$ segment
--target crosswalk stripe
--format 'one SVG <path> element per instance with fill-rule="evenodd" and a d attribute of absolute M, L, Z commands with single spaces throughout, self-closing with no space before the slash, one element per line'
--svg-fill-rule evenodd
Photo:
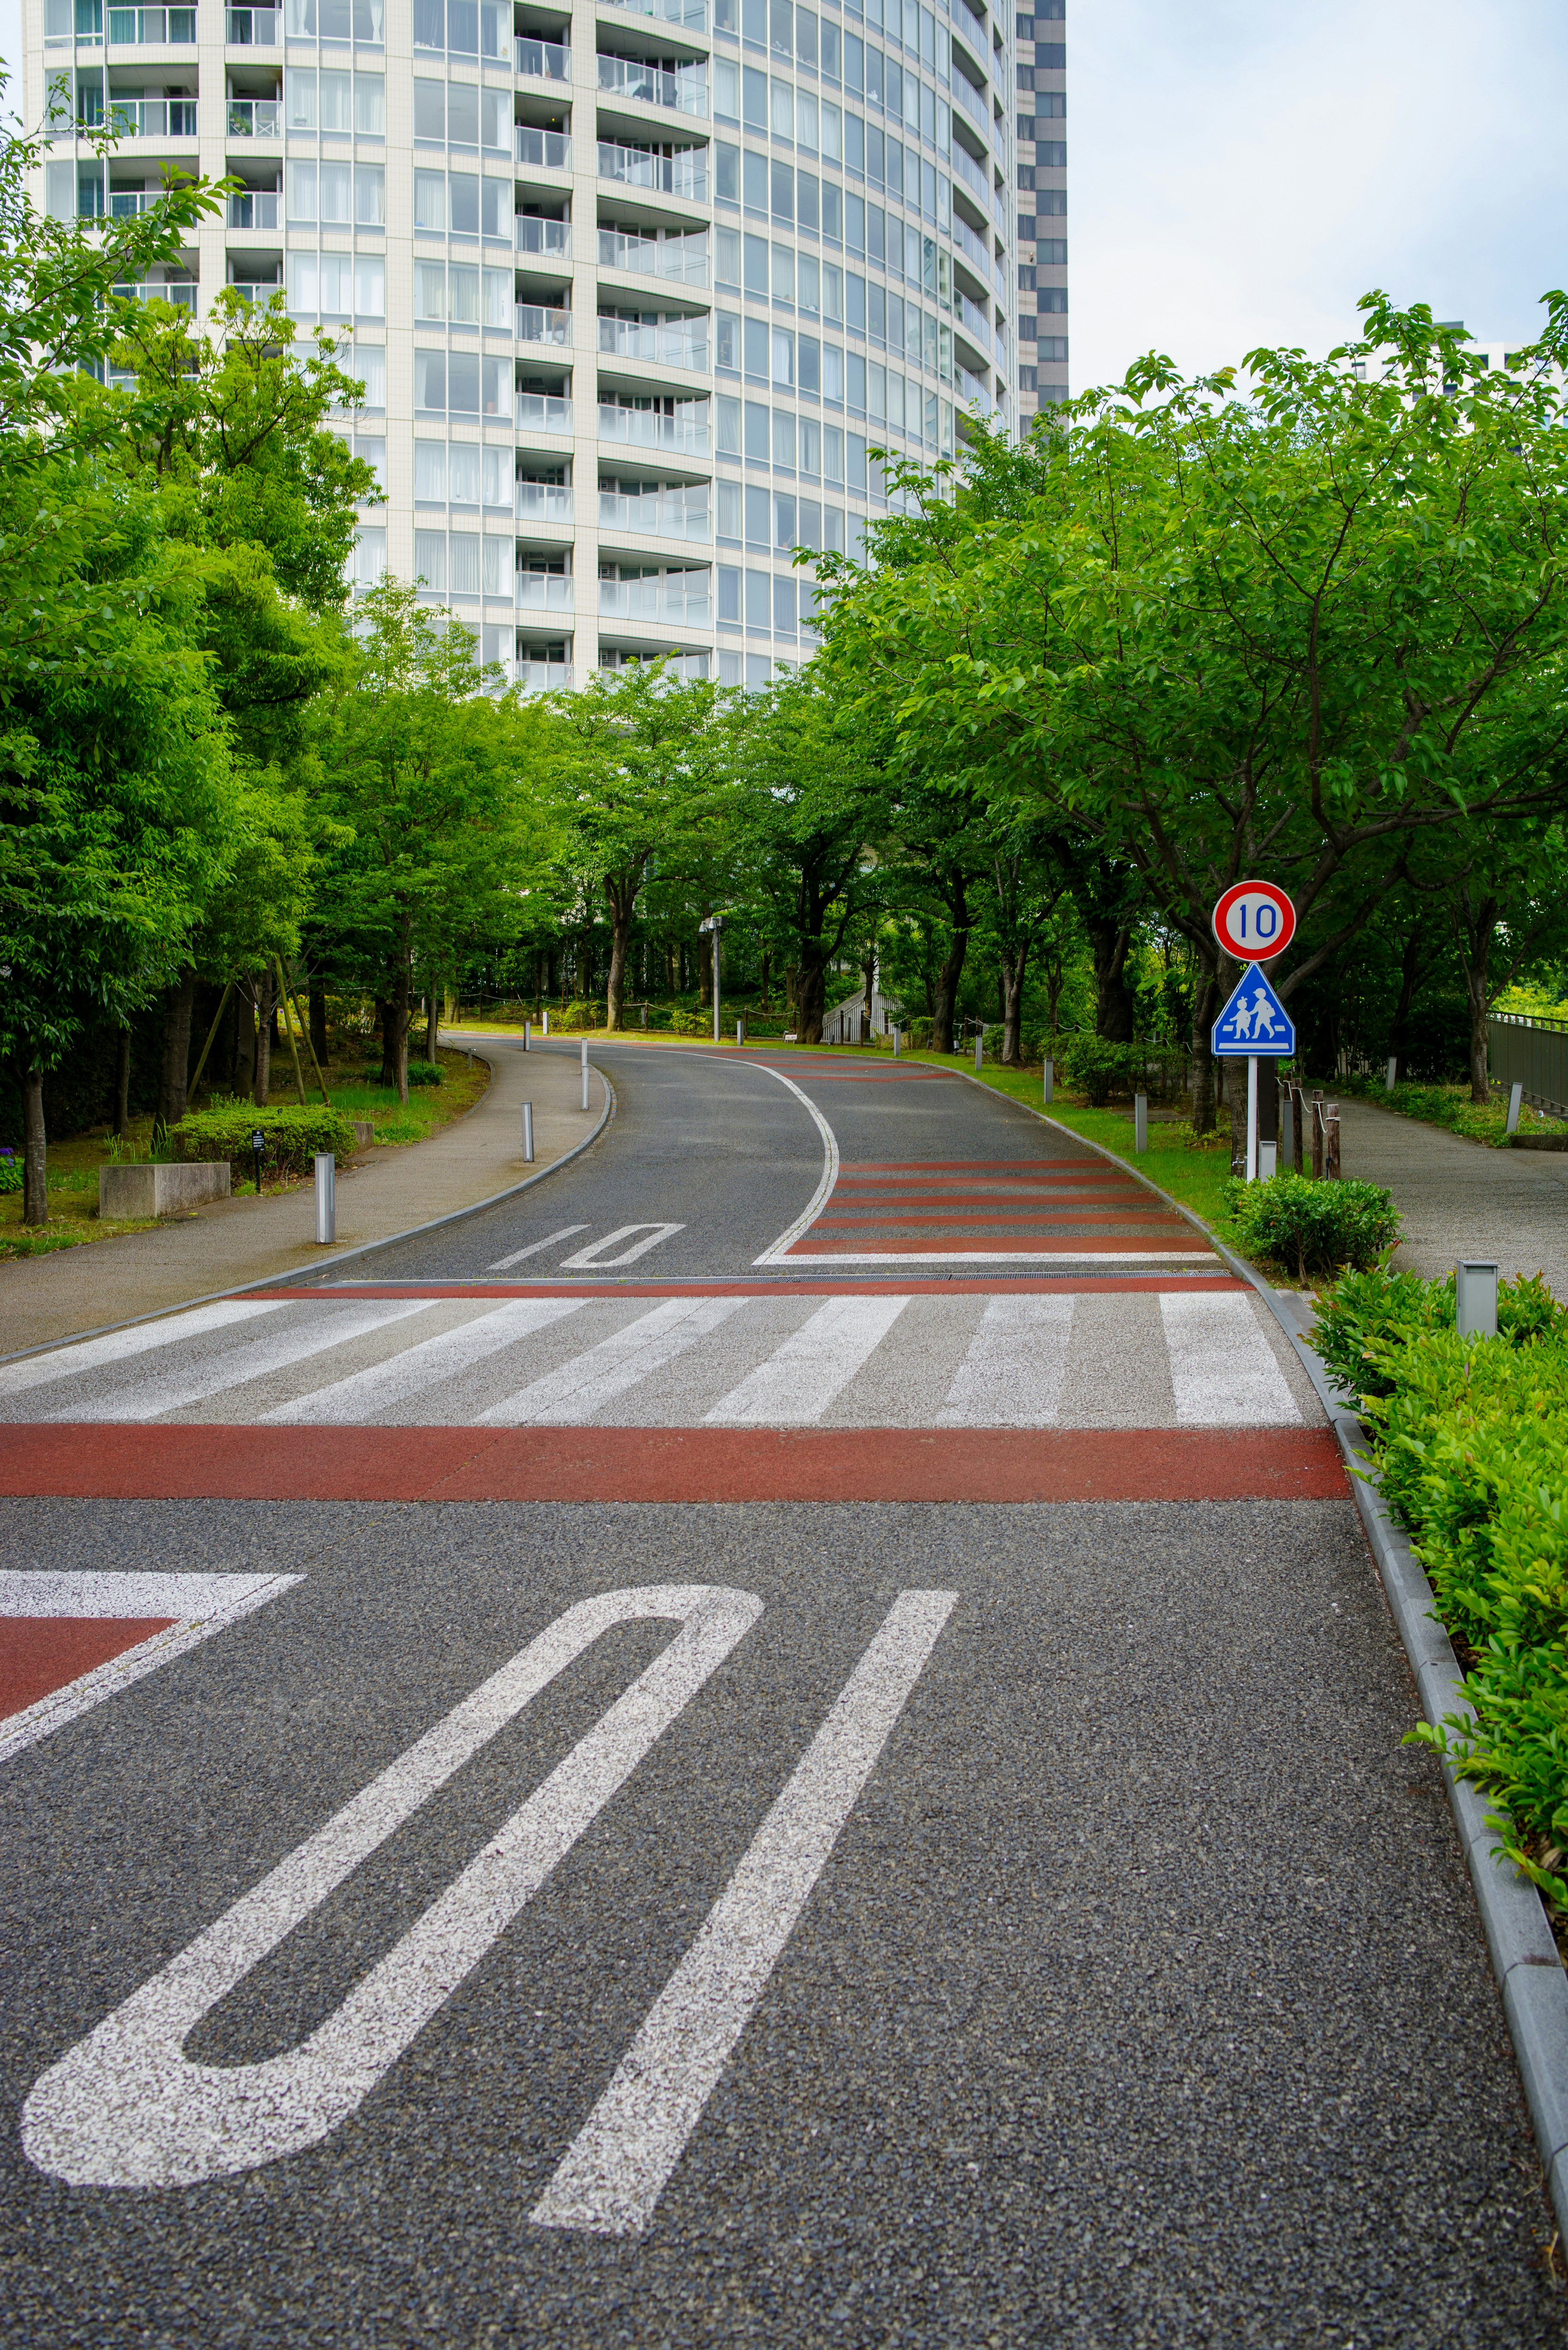
<path fill-rule="evenodd" d="M 282 1310 L 284 1301 L 244 1301 L 223 1302 L 152 1323 L 140 1325 L 0 1367 L 0 1397 L 16 1394 L 174 1343 Z"/>
<path fill-rule="evenodd" d="M 248 1383 L 413 1315 L 431 1311 L 432 1302 L 422 1298 L 410 1302 L 378 1303 L 358 1307 L 329 1306 L 321 1320 L 279 1332 L 236 1349 L 226 1349 L 194 1370 L 177 1367 L 137 1382 L 99 1402 L 80 1407 L 72 1417 L 89 1422 L 146 1421 L 212 1399 L 227 1389 Z"/>
<path fill-rule="evenodd" d="M 524 1425 L 575 1424 L 639 1383 L 693 1346 L 749 1301 L 742 1297 L 678 1297 L 643 1315 L 478 1416 L 474 1426 L 512 1427 Z"/>
<path fill-rule="evenodd" d="M 369 1415 L 392 1409 L 446 1379 L 452 1378 L 520 1338 L 583 1309 L 587 1297 L 514 1300 L 406 1348 L 392 1357 L 259 1416 L 264 1422 L 277 1424 L 360 1424 Z"/>
<path fill-rule="evenodd" d="M 1217 1295 L 1184 1296 L 1164 1294 L 1159 1299 L 1179 1425 L 1262 1426 L 1298 1422 L 1302 1416 L 1247 1296 Z"/>
<path fill-rule="evenodd" d="M 998 1295 L 988 1302 L 968 1355 L 954 1379 L 936 1424 L 946 1426 L 1040 1427 L 1055 1425 L 1074 1318 L 1075 1300 L 1070 1296 Z"/>
<path fill-rule="evenodd" d="M 815 1422 L 859 1370 L 910 1302 L 907 1295 L 830 1299 L 704 1417 L 708 1425 L 805 1426 Z"/>

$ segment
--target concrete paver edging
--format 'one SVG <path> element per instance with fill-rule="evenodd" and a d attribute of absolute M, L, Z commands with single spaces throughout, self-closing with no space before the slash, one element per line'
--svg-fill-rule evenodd
<path fill-rule="evenodd" d="M 1487 1824 L 1496 1808 L 1445 1762 L 1441 1765 L 1459 1839 L 1470 1877 L 1559 2229 L 1568 2239 L 1568 1980 L 1538 1890 L 1497 1848 L 1497 1831 Z M 1278 1292 L 1204 1225 L 1201 1219 L 1127 1160 L 1021 1101 L 1017 1107 L 1133 1175 L 1210 1238 L 1218 1254 L 1264 1301 L 1303 1367 L 1337 1436 L 1364 1527 L 1428 1721 L 1469 1718 L 1458 1659 L 1437 1612 L 1435 1595 L 1417 1558 L 1392 1519 L 1366 1451 L 1369 1433 L 1330 1380 L 1321 1360 L 1307 1344 L 1295 1295 Z M 959 1070 L 968 1082 L 983 1086 L 983 1079 Z"/>

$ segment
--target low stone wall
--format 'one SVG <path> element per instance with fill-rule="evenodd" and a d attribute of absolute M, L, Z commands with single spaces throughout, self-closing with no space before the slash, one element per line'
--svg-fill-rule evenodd
<path fill-rule="evenodd" d="M 115 1220 L 144 1220 L 191 1209 L 231 1195 L 231 1172 L 228 1161 L 169 1163 L 110 1163 L 99 1168 L 99 1217 Z"/>

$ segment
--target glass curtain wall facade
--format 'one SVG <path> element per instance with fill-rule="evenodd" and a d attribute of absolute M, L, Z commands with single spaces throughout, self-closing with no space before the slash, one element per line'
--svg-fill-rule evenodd
<path fill-rule="evenodd" d="M 1065 45 L 1065 0 L 1039 0 L 1033 13 L 1017 16 L 1018 256 L 1018 421 L 1024 430 L 1039 409 L 1068 399 L 1068 346 Z"/>
<path fill-rule="evenodd" d="M 56 215 L 120 213 L 154 200 L 165 167 L 238 179 L 242 188 L 151 292 L 202 313 L 225 282 L 263 296 L 282 286 L 299 328 L 339 334 L 365 400 L 337 424 L 377 469 L 388 502 L 362 515 L 354 576 L 419 577 L 525 685 L 556 685 L 654 652 L 679 655 L 688 673 L 753 684 L 812 651 L 809 579 L 790 562 L 794 546 L 852 549 L 887 499 L 875 447 L 928 461 L 952 452 L 972 403 L 1018 420 L 1015 65 L 1011 21 L 959 0 L 285 0 L 282 6 L 117 7 L 109 0 L 24 0 L 26 117 L 54 131 L 39 195 Z M 108 117 L 121 135 L 105 167 L 82 136 Z"/>

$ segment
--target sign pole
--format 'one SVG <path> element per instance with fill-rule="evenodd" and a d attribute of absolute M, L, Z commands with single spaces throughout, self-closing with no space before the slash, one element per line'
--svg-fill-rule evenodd
<path fill-rule="evenodd" d="M 1248 1091 L 1246 1180 L 1250 1183 L 1258 1180 L 1259 1132 L 1259 1064 L 1257 1056 L 1248 1056 Z"/>

